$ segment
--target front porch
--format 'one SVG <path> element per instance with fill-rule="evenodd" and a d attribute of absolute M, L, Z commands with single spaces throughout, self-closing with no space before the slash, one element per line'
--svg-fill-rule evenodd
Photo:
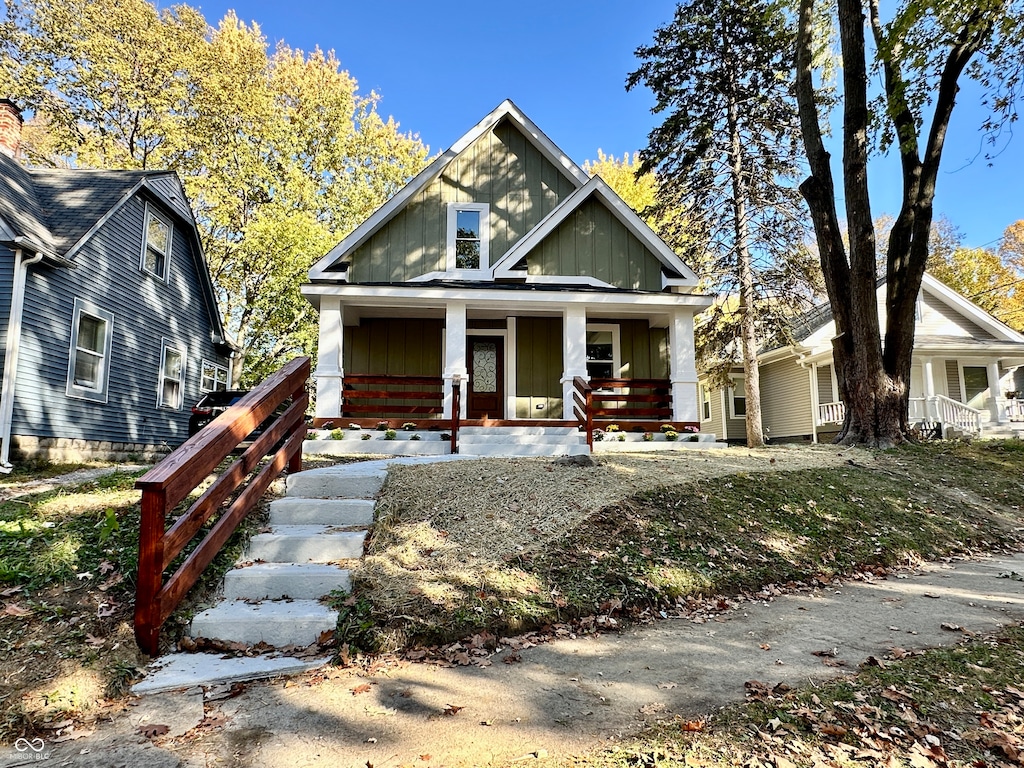
<path fill-rule="evenodd" d="M 981 436 L 984 426 L 981 410 L 966 405 L 943 395 L 936 395 L 929 398 L 920 397 L 910 398 L 908 416 L 910 424 L 923 433 L 946 439 L 957 436 Z M 845 418 L 845 404 L 841 402 L 819 404 L 817 425 L 820 431 L 833 427 L 837 429 L 842 425 Z"/>
<path fill-rule="evenodd" d="M 706 303 L 706 297 L 677 294 L 612 294 L 573 287 L 539 289 L 505 286 L 487 288 L 424 285 L 413 290 L 407 287 L 330 286 L 318 298 L 321 319 L 314 427 L 344 443 L 356 431 L 360 442 L 395 443 L 403 430 L 415 430 L 418 444 L 441 443 L 440 434 L 449 434 L 452 453 L 457 450 L 459 428 L 571 428 L 589 438 L 610 426 L 661 435 L 661 424 L 671 424 L 677 433 L 698 431 L 697 382 L 693 352 L 693 314 Z M 376 440 L 377 425 L 385 437 Z"/>

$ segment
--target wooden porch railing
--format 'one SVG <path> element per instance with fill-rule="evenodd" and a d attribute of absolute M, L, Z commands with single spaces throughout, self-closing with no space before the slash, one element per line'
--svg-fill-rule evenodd
<path fill-rule="evenodd" d="M 593 417 L 604 418 L 610 417 L 619 420 L 659 420 L 672 418 L 671 383 L 666 379 L 629 379 L 593 378 L 589 383 L 593 390 L 592 395 L 593 408 L 589 412 Z"/>
<path fill-rule="evenodd" d="M 589 382 L 581 377 L 576 376 L 573 381 L 573 407 L 574 413 L 585 433 L 588 447 L 593 451 L 593 391 Z"/>
<path fill-rule="evenodd" d="M 439 376 L 421 376 L 345 374 L 343 384 L 342 416 L 370 415 L 381 418 L 406 416 L 414 414 L 429 415 L 440 415 L 443 411 L 443 379 Z"/>
<path fill-rule="evenodd" d="M 305 386 L 310 374 L 310 359 L 306 356 L 291 361 L 137 480 L 136 487 L 143 491 L 135 613 L 135 636 L 140 649 L 152 656 L 158 655 L 159 629 L 283 468 L 293 471 L 301 470 L 301 448 L 305 433 L 304 417 L 308 402 Z M 166 529 L 167 516 L 256 429 L 290 399 L 290 403 L 189 508 Z M 166 569 L 218 511 L 219 518 L 181 565 L 164 580 Z M 257 468 L 244 490 L 221 511 L 222 506 Z M 270 453 L 270 461 L 258 468 L 260 462 Z"/>

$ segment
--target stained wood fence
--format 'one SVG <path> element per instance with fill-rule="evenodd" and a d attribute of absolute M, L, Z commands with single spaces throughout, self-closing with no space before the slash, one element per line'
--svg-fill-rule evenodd
<path fill-rule="evenodd" d="M 633 420 L 659 420 L 672 418 L 671 385 L 667 379 L 628 379 L 592 378 L 589 383 L 593 391 L 592 396 L 593 408 L 588 410 L 593 418 L 628 421 Z"/>
<path fill-rule="evenodd" d="M 137 480 L 136 487 L 142 490 L 142 511 L 134 625 L 137 643 L 149 656 L 158 654 L 160 628 L 282 470 L 300 471 L 308 397 L 305 386 L 310 374 L 310 358 L 302 357 L 291 361 Z M 257 429 L 267 423 L 251 443 L 177 519 L 169 521 L 169 515 Z M 168 568 L 215 515 L 217 520 L 179 566 L 169 574 Z"/>

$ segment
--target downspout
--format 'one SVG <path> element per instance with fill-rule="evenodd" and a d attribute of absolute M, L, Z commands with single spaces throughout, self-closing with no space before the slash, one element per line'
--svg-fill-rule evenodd
<path fill-rule="evenodd" d="M 7 333 L 2 384 L 0 395 L 0 473 L 8 474 L 13 468 L 9 460 L 11 435 L 16 382 L 25 289 L 28 267 L 42 260 L 44 254 L 37 252 L 30 258 L 23 260 L 23 250 L 19 246 L 15 251 L 15 259 L 11 305 Z"/>

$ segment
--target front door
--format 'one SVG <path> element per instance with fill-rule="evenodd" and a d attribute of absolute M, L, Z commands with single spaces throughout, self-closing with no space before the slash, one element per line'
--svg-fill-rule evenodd
<path fill-rule="evenodd" d="M 481 419 L 485 418 L 500 419 L 504 417 L 504 338 L 499 336 L 469 336 L 469 375 L 467 401 L 467 419 Z"/>

